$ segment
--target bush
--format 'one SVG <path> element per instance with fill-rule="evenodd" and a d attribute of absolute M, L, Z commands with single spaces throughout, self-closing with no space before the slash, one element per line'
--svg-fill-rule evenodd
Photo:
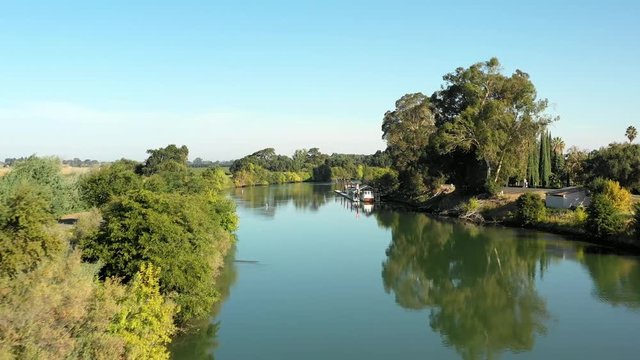
<path fill-rule="evenodd" d="M 588 217 L 586 210 L 583 206 L 578 206 L 573 212 L 573 220 L 574 224 L 581 225 L 579 224 L 584 224 Z"/>
<path fill-rule="evenodd" d="M 171 336 L 176 332 L 176 327 L 173 322 L 173 317 L 178 310 L 174 303 L 164 299 L 160 293 L 159 284 L 159 268 L 154 268 L 152 264 L 143 263 L 132 281 L 127 298 L 123 302 L 121 311 L 115 318 L 115 323 L 112 330 L 125 340 L 126 358 L 133 359 L 169 359 L 169 354 L 166 347 L 171 341 Z"/>
<path fill-rule="evenodd" d="M 587 209 L 588 217 L 585 225 L 587 230 L 594 238 L 601 239 L 608 239 L 623 232 L 625 224 L 624 219 L 614 200 L 603 194 L 595 194 L 592 198 L 590 205 Z"/>
<path fill-rule="evenodd" d="M 632 207 L 632 197 L 630 192 L 626 189 L 620 186 L 620 184 L 616 181 L 598 178 L 588 185 L 593 194 L 602 194 L 611 199 L 618 210 L 625 213 L 630 212 Z"/>
<path fill-rule="evenodd" d="M 15 279 L 0 278 L 0 349 L 0 359 L 124 359 L 124 340 L 111 331 L 112 320 L 121 308 L 119 304 L 125 296 L 125 288 L 116 282 L 109 280 L 103 283 L 95 281 L 97 266 L 81 263 L 79 251 L 69 253 L 65 251 L 53 258 L 44 261 L 32 272 L 19 274 Z"/>
<path fill-rule="evenodd" d="M 478 199 L 475 197 L 471 197 L 468 202 L 464 203 L 461 207 L 461 211 L 463 215 L 474 213 L 478 211 L 480 207 L 480 203 Z"/>
<path fill-rule="evenodd" d="M 39 158 L 33 155 L 27 159 L 16 163 L 12 171 L 0 179 L 0 198 L 5 197 L 18 186 L 27 183 L 31 184 L 39 192 L 39 196 L 47 203 L 48 209 L 47 210 L 55 216 L 59 216 L 82 209 L 82 204 L 80 200 L 77 189 L 74 183 L 63 177 L 61 173 L 61 165 L 59 159 L 55 158 Z"/>
<path fill-rule="evenodd" d="M 21 272 L 26 272 L 34 269 L 37 264 L 44 259 L 53 256 L 62 249 L 62 239 L 46 230 L 54 223 L 54 218 L 50 211 L 50 207 L 39 188 L 29 182 L 18 184 L 5 193 L 5 197 L 0 199 L 0 276 L 14 276 Z"/>
<path fill-rule="evenodd" d="M 82 243 L 85 258 L 91 261 L 100 260 L 104 265 L 101 271 L 102 275 L 123 277 L 127 281 L 131 279 L 145 261 L 161 268 L 160 279 L 160 287 L 164 294 L 175 292 L 175 301 L 181 308 L 180 321 L 207 315 L 216 299 L 215 288 L 215 277 L 224 254 L 233 241 L 229 232 L 235 230 L 237 219 L 234 212 L 235 208 L 230 200 L 211 194 L 186 195 L 171 193 L 155 193 L 145 190 L 137 190 L 112 200 L 103 210 L 104 220 L 97 235 Z"/>
<path fill-rule="evenodd" d="M 142 180 L 134 171 L 135 163 L 125 160 L 120 160 L 111 165 L 92 172 L 82 177 L 79 182 L 80 197 L 89 205 L 95 207 L 99 207 L 105 204 L 112 198 L 116 196 L 121 195 L 132 189 L 141 188 L 142 184 Z"/>
<path fill-rule="evenodd" d="M 636 203 L 634 207 L 634 216 L 633 220 L 634 232 L 636 239 L 640 240 L 640 203 Z"/>
<path fill-rule="evenodd" d="M 371 181 L 371 185 L 377 190 L 380 195 L 387 195 L 398 191 L 399 185 L 398 174 L 394 171 L 390 171 L 377 178 L 376 178 Z"/>
<path fill-rule="evenodd" d="M 546 209 L 544 201 L 540 196 L 534 193 L 524 193 L 516 201 L 517 210 L 516 211 L 516 220 L 522 225 L 531 225 L 540 222 L 544 217 L 546 213 Z"/>

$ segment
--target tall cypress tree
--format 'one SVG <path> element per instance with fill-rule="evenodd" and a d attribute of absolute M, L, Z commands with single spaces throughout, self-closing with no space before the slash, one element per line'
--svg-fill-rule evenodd
<path fill-rule="evenodd" d="M 529 148 L 529 152 L 527 172 L 527 177 L 530 187 L 535 187 L 539 185 L 539 146 L 535 138 L 532 140 L 533 144 Z"/>
<path fill-rule="evenodd" d="M 549 186 L 549 180 L 551 172 L 550 148 L 548 138 L 547 132 L 546 131 L 541 134 L 539 152 L 539 173 L 541 186 L 545 187 Z"/>

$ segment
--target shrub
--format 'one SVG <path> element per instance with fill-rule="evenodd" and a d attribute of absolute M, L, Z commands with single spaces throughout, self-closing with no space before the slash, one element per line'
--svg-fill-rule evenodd
<path fill-rule="evenodd" d="M 68 252 L 64 251 L 53 258 L 43 261 L 32 272 L 19 274 L 15 279 L 0 278 L 0 349 L 0 359 L 122 359 L 124 354 L 124 340 L 111 331 L 112 319 L 120 310 L 119 302 L 125 297 L 125 288 L 114 281 L 108 280 L 104 283 L 95 281 L 97 266 L 81 263 L 79 252 Z"/>
<path fill-rule="evenodd" d="M 13 170 L 0 179 L 0 198 L 5 197 L 14 189 L 22 184 L 27 183 L 31 184 L 39 193 L 39 195 L 47 204 L 49 212 L 56 216 L 60 216 L 64 214 L 79 210 L 82 206 L 75 184 L 62 176 L 60 161 L 56 158 L 39 158 L 35 156 L 31 156 L 25 160 L 20 161 L 14 166 Z"/>
<path fill-rule="evenodd" d="M 588 217 L 585 225 L 588 232 L 594 237 L 600 239 L 608 239 L 620 233 L 624 230 L 625 223 L 621 213 L 614 200 L 604 194 L 597 194 L 592 197 L 590 205 L 587 209 Z"/>
<path fill-rule="evenodd" d="M 634 207 L 634 216 L 633 220 L 634 232 L 636 239 L 640 240 L 640 203 L 636 203 Z"/>
<path fill-rule="evenodd" d="M 517 210 L 516 211 L 516 220 L 523 225 L 531 225 L 540 222 L 544 218 L 546 211 L 544 200 L 538 195 L 534 193 L 524 193 L 516 201 Z"/>
<path fill-rule="evenodd" d="M 626 189 L 620 186 L 620 184 L 616 181 L 597 178 L 589 185 L 589 189 L 595 194 L 602 194 L 611 200 L 617 209 L 622 212 L 630 212 L 632 205 L 632 200 L 631 193 Z"/>
<path fill-rule="evenodd" d="M 578 206 L 573 212 L 573 220 L 575 225 L 584 224 L 588 217 L 586 210 L 583 206 Z"/>
<path fill-rule="evenodd" d="M 62 247 L 62 239 L 46 230 L 54 223 L 54 219 L 49 210 L 49 205 L 39 189 L 29 182 L 18 184 L 5 194 L 6 197 L 0 199 L 0 276 L 14 276 L 19 273 L 32 270 L 40 261 L 57 253 Z"/>
<path fill-rule="evenodd" d="M 120 160 L 109 166 L 100 169 L 82 177 L 79 182 L 80 195 L 83 200 L 91 206 L 99 207 L 105 204 L 115 196 L 121 195 L 132 189 L 140 188 L 142 185 L 142 180 L 134 171 L 135 163 L 125 160 Z"/>
<path fill-rule="evenodd" d="M 176 329 L 172 319 L 178 309 L 173 302 L 164 299 L 160 293 L 159 282 L 159 269 L 148 263 L 143 263 L 131 283 L 128 296 L 123 303 L 120 313 L 116 316 L 113 331 L 124 339 L 126 346 L 126 357 L 130 359 L 169 359 L 169 355 L 167 347 Z"/>
<path fill-rule="evenodd" d="M 462 214 L 465 215 L 477 212 L 478 211 L 480 207 L 480 203 L 478 199 L 475 197 L 471 197 L 468 202 L 462 204 L 461 209 Z"/>
<path fill-rule="evenodd" d="M 100 225 L 102 221 L 102 217 L 100 212 L 95 208 L 90 211 L 85 213 L 80 214 L 77 222 L 73 228 L 71 233 L 71 237 L 70 241 L 72 246 L 78 245 L 84 242 L 88 239 L 95 236 L 97 234 Z"/>
<path fill-rule="evenodd" d="M 103 276 L 119 276 L 128 281 L 135 275 L 142 263 L 149 262 L 161 268 L 160 279 L 160 287 L 164 294 L 175 292 L 175 301 L 181 308 L 181 320 L 206 316 L 216 299 L 215 290 L 215 276 L 220 259 L 233 241 L 229 232 L 236 229 L 237 219 L 234 213 L 235 208 L 230 200 L 218 197 L 214 194 L 185 195 L 170 193 L 155 193 L 145 190 L 137 190 L 112 200 L 103 210 L 104 219 L 96 236 L 82 243 L 85 258 L 91 261 L 100 260 L 104 265 L 101 271 Z"/>

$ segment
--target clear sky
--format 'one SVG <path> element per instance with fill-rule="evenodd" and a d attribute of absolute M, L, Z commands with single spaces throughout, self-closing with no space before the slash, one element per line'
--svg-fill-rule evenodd
<path fill-rule="evenodd" d="M 640 127 L 640 118 L 636 109 L 640 99 L 640 1 L 327 1 L 158 1 L 63 1 L 2 0 L 0 10 L 0 159 L 31 154 L 111 160 L 123 157 L 142 160 L 146 150 L 173 143 L 190 147 L 191 156 L 214 160 L 234 159 L 265 147 L 274 147 L 278 153 L 290 154 L 297 148 L 319 147 L 323 152 L 370 153 L 385 147 L 379 130 L 384 112 L 393 108 L 396 99 L 408 92 L 432 93 L 442 85 L 442 74 L 497 56 L 508 74 L 517 68 L 529 73 L 541 96 L 550 99 L 550 113 L 562 119 L 551 127 L 552 135 L 564 137 L 566 144 L 590 149 L 623 140 L 626 126 Z"/>

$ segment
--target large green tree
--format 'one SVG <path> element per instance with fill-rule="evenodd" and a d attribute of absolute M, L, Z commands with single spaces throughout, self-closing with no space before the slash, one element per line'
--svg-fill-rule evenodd
<path fill-rule="evenodd" d="M 383 137 L 387 143 L 387 151 L 392 161 L 392 167 L 398 171 L 401 187 L 408 190 L 413 190 L 412 194 L 419 195 L 425 191 L 424 181 L 428 170 L 426 162 L 423 158 L 431 135 L 436 131 L 435 116 L 431 110 L 429 98 L 421 93 L 406 94 L 395 103 L 395 110 L 385 112 L 382 125 Z"/>
<path fill-rule="evenodd" d="M 549 136 L 547 132 L 543 132 L 540 137 L 539 168 L 540 180 L 542 187 L 548 187 L 550 184 L 549 180 L 551 176 L 551 152 L 550 141 Z"/>
<path fill-rule="evenodd" d="M 600 177 L 617 181 L 623 186 L 631 189 L 636 193 L 640 193 L 640 145 L 636 144 L 622 143 L 613 143 L 608 146 L 592 152 L 587 159 L 584 160 L 584 171 L 590 180 Z"/>
<path fill-rule="evenodd" d="M 149 156 L 139 169 L 142 174 L 149 175 L 164 171 L 173 171 L 171 172 L 187 170 L 188 165 L 188 157 L 189 151 L 186 145 L 179 147 L 173 144 L 171 144 L 164 148 L 146 150 Z"/>
<path fill-rule="evenodd" d="M 526 165 L 527 151 L 526 143 L 538 134 L 544 126 L 553 120 L 543 113 L 547 107 L 547 99 L 537 99 L 536 90 L 527 73 L 517 70 L 510 76 L 506 76 L 501 73 L 500 63 L 495 57 L 488 61 L 475 64 L 467 68 L 459 68 L 454 72 L 444 76 L 445 84 L 444 88 L 433 96 L 437 101 L 439 120 L 442 125 L 441 138 L 442 150 L 446 152 L 459 149 L 470 152 L 485 165 L 485 176 L 487 184 L 499 182 L 508 176 L 521 173 Z"/>
<path fill-rule="evenodd" d="M 145 190 L 137 190 L 115 198 L 104 208 L 103 221 L 97 235 L 81 244 L 85 258 L 91 261 L 100 260 L 104 265 L 101 271 L 103 276 L 122 276 L 126 281 L 132 278 L 143 262 L 149 262 L 161 268 L 160 285 L 164 294 L 175 293 L 175 301 L 181 308 L 180 316 L 183 320 L 206 315 L 216 299 L 214 290 L 215 276 L 222 264 L 222 259 L 233 240 L 228 230 L 233 230 L 236 223 L 234 219 L 229 220 L 228 216 L 235 217 L 227 206 L 227 200 L 201 194 L 189 195 L 170 193 L 156 193 Z"/>

